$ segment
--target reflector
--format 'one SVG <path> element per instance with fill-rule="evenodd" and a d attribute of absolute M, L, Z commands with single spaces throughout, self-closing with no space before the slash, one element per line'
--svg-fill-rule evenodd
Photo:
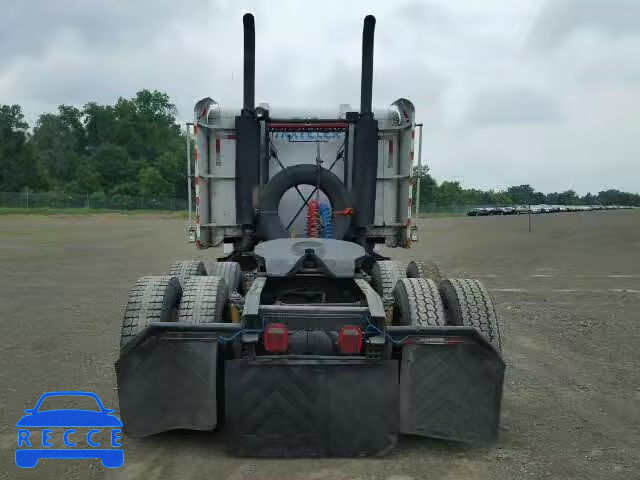
<path fill-rule="evenodd" d="M 362 330 L 357 326 L 343 326 L 339 331 L 338 346 L 341 354 L 359 354 L 361 351 L 363 334 L 362 336 Z"/>
<path fill-rule="evenodd" d="M 279 353 L 286 352 L 288 347 L 288 330 L 286 325 L 282 323 L 270 323 L 265 327 L 264 334 L 264 344 L 265 350 L 271 353 Z"/>

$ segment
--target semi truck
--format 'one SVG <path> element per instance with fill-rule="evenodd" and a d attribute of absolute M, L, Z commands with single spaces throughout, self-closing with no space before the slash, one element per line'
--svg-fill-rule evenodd
<path fill-rule="evenodd" d="M 480 280 L 445 277 L 429 259 L 417 259 L 406 264 L 381 254 L 396 248 L 410 248 L 418 236 L 411 214 L 415 132 L 415 105 L 401 97 L 384 108 L 372 109 L 374 31 L 376 19 L 370 15 L 363 20 L 361 94 L 359 109 L 343 103 L 334 109 L 280 109 L 255 102 L 255 18 L 248 13 L 244 17 L 243 105 L 240 109 L 224 108 L 209 97 L 197 102 L 194 111 L 194 152 L 195 220 L 191 234 L 197 249 L 217 252 L 217 258 L 176 261 L 164 275 L 141 277 L 132 288 L 124 313 L 116 371 L 121 418 L 127 435 L 141 437 L 175 429 L 221 431 L 231 453 L 248 456 L 355 456 L 387 453 L 404 434 L 476 443 L 494 442 L 498 436 L 504 368 L 499 324 L 491 298 Z"/>

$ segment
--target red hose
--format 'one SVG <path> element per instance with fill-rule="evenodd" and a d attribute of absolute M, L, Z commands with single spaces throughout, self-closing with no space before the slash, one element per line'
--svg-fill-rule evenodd
<path fill-rule="evenodd" d="M 307 221 L 307 236 L 310 238 L 317 238 L 319 235 L 319 204 L 316 200 L 312 200 L 308 202 Z"/>

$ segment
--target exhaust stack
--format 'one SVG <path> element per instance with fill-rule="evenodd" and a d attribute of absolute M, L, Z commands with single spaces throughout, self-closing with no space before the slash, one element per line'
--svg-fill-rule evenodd
<path fill-rule="evenodd" d="M 238 250 L 243 251 L 252 249 L 252 240 L 254 221 L 254 195 L 259 185 L 260 177 L 260 126 L 255 114 L 255 31 L 254 18 L 252 14 L 245 14 L 243 18 L 244 32 L 244 59 L 243 82 L 243 106 L 239 116 L 235 118 L 236 137 L 236 164 L 235 169 L 237 178 L 235 182 L 236 200 L 236 224 L 242 226 L 243 230 L 242 238 Z"/>
<path fill-rule="evenodd" d="M 373 56 L 374 44 L 375 16 L 367 15 L 364 21 L 362 45 L 361 90 L 361 102 L 360 113 L 355 124 L 355 130 L 354 153 L 352 167 L 352 191 L 354 200 L 355 214 L 352 223 L 360 243 L 364 245 L 366 238 L 366 227 L 374 224 L 378 157 L 378 121 L 373 117 L 372 106 Z"/>
<path fill-rule="evenodd" d="M 252 14 L 248 13 L 243 16 L 244 34 L 244 57 L 243 80 L 243 111 L 253 111 L 255 107 L 255 29 L 254 18 Z"/>
<path fill-rule="evenodd" d="M 364 22 L 362 44 L 361 88 L 361 102 L 360 111 L 361 115 L 365 115 L 370 116 L 372 112 L 372 92 L 373 70 L 374 35 L 376 20 L 373 15 L 366 15 Z"/>

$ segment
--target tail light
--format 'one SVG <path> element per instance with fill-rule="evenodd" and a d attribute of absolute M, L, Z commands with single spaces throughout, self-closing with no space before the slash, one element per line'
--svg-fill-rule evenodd
<path fill-rule="evenodd" d="M 339 350 L 341 354 L 357 354 L 361 353 L 363 336 L 362 330 L 357 326 L 343 326 L 339 331 L 338 344 Z"/>
<path fill-rule="evenodd" d="M 282 323 L 270 323 L 265 327 L 264 334 L 264 346 L 265 350 L 271 353 L 279 353 L 286 352 L 288 348 L 288 329 L 286 325 Z"/>

